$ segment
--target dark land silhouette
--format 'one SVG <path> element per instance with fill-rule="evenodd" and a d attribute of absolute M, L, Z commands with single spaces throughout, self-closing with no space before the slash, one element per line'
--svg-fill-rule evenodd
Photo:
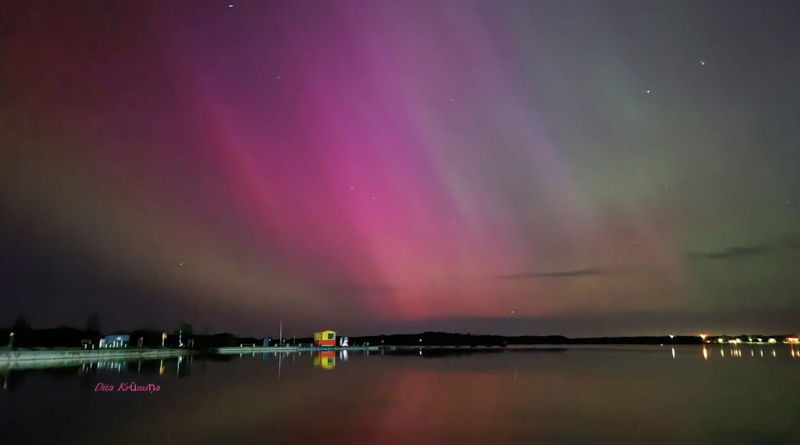
<path fill-rule="evenodd" d="M 307 346 L 313 343 L 313 337 L 284 338 L 281 343 L 277 337 L 242 337 L 231 333 L 195 334 L 190 323 L 182 323 L 177 328 L 168 330 L 145 329 L 100 333 L 99 317 L 94 313 L 89 319 L 86 329 L 63 327 L 37 329 L 22 317 L 11 327 L 0 329 L 0 346 L 8 347 L 10 333 L 14 333 L 13 348 L 79 348 L 87 340 L 96 346 L 103 336 L 125 334 L 130 336 L 130 347 L 137 347 L 141 338 L 144 348 L 162 347 L 162 334 L 167 333 L 163 346 L 169 348 L 179 347 L 179 338 L 186 347 L 198 350 L 245 345 L 262 346 L 266 344 L 270 346 Z M 781 334 L 771 335 L 753 334 L 730 336 L 709 336 L 704 339 L 699 336 L 647 336 L 572 338 L 557 335 L 539 336 L 517 336 L 481 335 L 441 332 L 425 332 L 416 334 L 398 334 L 348 337 L 350 346 L 383 346 L 466 347 L 470 348 L 536 345 L 653 345 L 666 344 L 681 345 L 702 344 L 706 342 L 717 343 L 721 338 L 725 344 L 730 340 L 737 339 L 743 343 L 760 338 L 765 343 L 771 338 L 781 342 L 795 335 Z M 347 336 L 346 332 L 337 332 L 337 336 Z"/>

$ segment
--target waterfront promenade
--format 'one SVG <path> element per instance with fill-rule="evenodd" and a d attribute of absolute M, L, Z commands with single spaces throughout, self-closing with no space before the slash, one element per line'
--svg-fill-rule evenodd
<path fill-rule="evenodd" d="M 186 349 L 154 348 L 123 348 L 111 349 L 113 348 L 91 350 L 72 348 L 61 349 L 57 348 L 50 349 L 28 349 L 0 350 L 0 364 L 11 362 L 42 360 L 81 360 L 104 359 L 151 359 L 181 356 L 192 354 L 192 350 Z"/>

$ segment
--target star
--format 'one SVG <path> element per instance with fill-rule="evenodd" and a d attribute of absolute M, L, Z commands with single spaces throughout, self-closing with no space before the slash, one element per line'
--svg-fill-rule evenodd
<path fill-rule="evenodd" d="M 649 94 L 652 92 L 649 90 L 647 90 L 646 93 Z"/>
<path fill-rule="evenodd" d="M 456 100 L 451 98 L 450 101 L 452 102 L 456 102 L 454 101 Z"/>
<path fill-rule="evenodd" d="M 182 262 L 178 265 L 182 266 L 184 263 Z"/>
<path fill-rule="evenodd" d="M 230 4 L 229 3 L 228 8 L 231 8 L 235 6 L 232 4 Z"/>
<path fill-rule="evenodd" d="M 703 67 L 705 64 L 705 62 L 704 61 L 700 61 L 700 63 Z"/>
<path fill-rule="evenodd" d="M 511 314 L 514 314 L 514 312 L 512 309 Z"/>

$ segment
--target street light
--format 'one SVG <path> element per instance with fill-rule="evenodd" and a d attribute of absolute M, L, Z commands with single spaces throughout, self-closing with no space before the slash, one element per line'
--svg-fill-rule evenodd
<path fill-rule="evenodd" d="M 15 333 L 13 332 L 11 332 L 9 338 L 9 349 L 13 349 L 13 344 Z"/>

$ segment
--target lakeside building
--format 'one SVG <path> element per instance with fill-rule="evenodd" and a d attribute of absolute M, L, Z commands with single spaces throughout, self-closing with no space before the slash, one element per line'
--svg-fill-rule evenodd
<path fill-rule="evenodd" d="M 314 346 L 336 346 L 336 333 L 331 330 L 323 330 L 325 331 L 315 332 L 314 335 Z"/>
<path fill-rule="evenodd" d="M 130 340 L 130 335 L 109 335 L 104 338 L 100 340 L 99 347 L 102 348 L 119 348 L 128 347 Z"/>

